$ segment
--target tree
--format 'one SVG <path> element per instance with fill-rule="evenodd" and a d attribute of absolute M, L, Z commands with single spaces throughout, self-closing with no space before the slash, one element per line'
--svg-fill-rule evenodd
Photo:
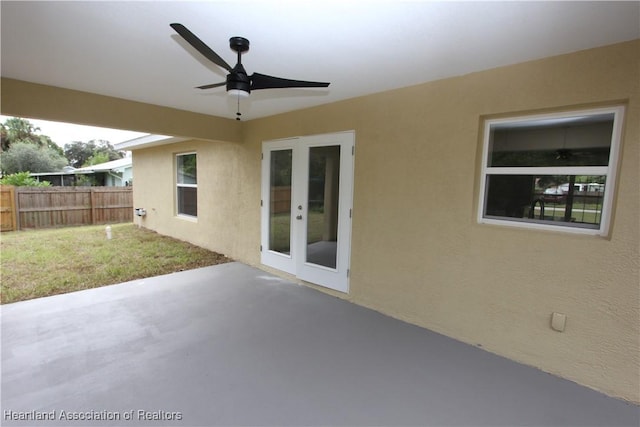
<path fill-rule="evenodd" d="M 47 147 L 54 150 L 62 156 L 63 152 L 62 148 L 53 142 L 49 136 L 36 134 L 41 130 L 26 119 L 13 117 L 8 119 L 2 124 L 0 124 L 0 143 L 2 151 L 8 150 L 12 144 L 20 142 L 31 143 L 39 147 Z"/>
<path fill-rule="evenodd" d="M 49 187 L 51 184 L 47 181 L 40 181 L 30 176 L 30 172 L 20 172 L 5 176 L 0 180 L 0 184 L 7 185 L 19 186 L 38 187 Z"/>
<path fill-rule="evenodd" d="M 67 164 L 67 160 L 51 148 L 43 146 L 39 147 L 35 144 L 23 142 L 12 143 L 9 149 L 2 153 L 0 161 L 0 167 L 4 175 L 28 171 L 36 173 L 39 172 L 54 172 L 59 171 Z"/>
<path fill-rule="evenodd" d="M 92 140 L 86 143 L 78 141 L 65 145 L 64 150 L 47 136 L 36 134 L 41 130 L 26 119 L 13 117 L 0 124 L 0 147 L 4 157 L 14 145 L 22 143 L 29 144 L 38 149 L 43 149 L 41 153 L 35 154 L 37 150 L 28 150 L 23 147 L 17 150 L 8 157 L 8 166 L 12 171 L 14 167 L 22 168 L 26 164 L 34 164 L 39 169 L 28 169 L 32 172 L 40 172 L 43 167 L 43 157 L 50 157 L 54 162 L 45 165 L 51 168 L 43 172 L 51 172 L 61 168 L 57 167 L 59 157 L 66 157 L 70 165 L 77 168 L 119 159 L 125 157 L 125 152 L 116 150 L 109 141 L 101 140 Z M 7 170 L 2 166 L 6 174 Z M 21 169 L 15 172 L 27 170 Z M 22 153 L 17 156 L 17 152 Z M 30 159 L 27 163 L 26 158 Z"/>
<path fill-rule="evenodd" d="M 64 149 L 64 154 L 68 161 L 70 165 L 76 168 L 82 167 L 88 160 L 93 154 L 95 148 L 95 144 L 90 143 L 86 143 L 79 141 L 75 141 L 69 144 L 65 144 Z"/>
<path fill-rule="evenodd" d="M 117 151 L 114 147 L 109 141 L 101 140 L 94 140 L 90 142 L 96 143 L 96 149 L 94 154 L 105 154 L 109 157 L 107 161 L 111 161 L 119 159 L 124 158 L 126 154 L 124 151 Z"/>
<path fill-rule="evenodd" d="M 125 152 L 116 150 L 110 142 L 102 140 L 92 140 L 87 143 L 79 141 L 64 145 L 64 154 L 71 166 L 78 168 L 88 164 L 98 164 L 96 163 L 88 163 L 92 157 L 100 154 L 100 159 L 106 159 L 105 162 L 122 158 L 125 156 Z"/>
<path fill-rule="evenodd" d="M 1 145 L 3 152 L 9 149 L 12 143 L 21 141 L 26 142 L 34 142 L 38 143 L 40 142 L 35 136 L 35 132 L 40 130 L 28 121 L 29 120 L 14 117 L 6 120 L 1 126 Z"/>
<path fill-rule="evenodd" d="M 40 140 L 42 145 L 45 146 L 50 149 L 55 151 L 57 153 L 62 157 L 64 157 L 64 153 L 62 147 L 61 147 L 52 140 L 49 136 L 43 135 L 39 135 Z"/>
<path fill-rule="evenodd" d="M 102 152 L 97 152 L 89 158 L 85 164 L 83 164 L 83 167 L 95 165 L 103 163 L 110 161 L 108 153 Z"/>

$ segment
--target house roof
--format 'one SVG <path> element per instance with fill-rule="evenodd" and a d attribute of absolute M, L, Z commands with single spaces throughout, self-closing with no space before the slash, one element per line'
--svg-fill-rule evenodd
<path fill-rule="evenodd" d="M 53 172 L 30 173 L 31 176 L 47 176 L 89 174 L 97 172 L 119 171 L 119 169 L 124 169 L 128 167 L 132 167 L 132 157 L 126 157 L 112 161 L 80 168 L 65 167 L 63 171 Z"/>
<path fill-rule="evenodd" d="M 224 88 L 200 90 L 194 86 L 225 81 L 226 71 L 206 60 L 169 27 L 169 23 L 182 23 L 232 65 L 237 61 L 227 42 L 231 36 L 244 36 L 250 40 L 251 48 L 242 58 L 248 74 L 255 72 L 294 79 L 332 82 L 327 89 L 280 89 L 255 91 L 248 99 L 239 100 L 244 120 L 261 117 L 501 66 L 640 38 L 640 2 L 595 1 L 591 2 L 477 2 L 324 0 L 320 1 L 149 2 L 33 2 L 3 1 L 1 19 L 3 77 L 88 92 L 234 119 L 238 100 L 226 96 Z"/>
<path fill-rule="evenodd" d="M 184 141 L 187 139 L 185 138 L 168 136 L 164 135 L 157 135 L 151 134 L 114 144 L 114 148 L 117 150 L 131 150 L 173 143 Z"/>
<path fill-rule="evenodd" d="M 103 163 L 80 168 L 75 169 L 72 173 L 100 172 L 110 171 L 114 171 L 120 169 L 124 169 L 132 166 L 132 157 L 125 157 L 123 158 Z"/>

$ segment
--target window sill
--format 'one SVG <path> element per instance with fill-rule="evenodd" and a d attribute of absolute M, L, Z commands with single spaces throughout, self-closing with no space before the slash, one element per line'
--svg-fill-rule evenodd
<path fill-rule="evenodd" d="M 198 222 L 198 218 L 195 216 L 188 215 L 184 214 L 178 214 L 177 213 L 176 218 L 190 222 L 196 223 Z"/>
<path fill-rule="evenodd" d="M 478 224 L 484 224 L 509 227 L 527 230 L 534 230 L 549 231 L 559 233 L 566 233 L 597 236 L 602 237 L 607 237 L 607 231 L 599 228 L 590 228 L 571 223 L 553 224 L 546 221 L 542 221 L 520 220 L 516 218 L 512 219 L 501 219 L 488 217 L 484 217 L 478 220 Z"/>

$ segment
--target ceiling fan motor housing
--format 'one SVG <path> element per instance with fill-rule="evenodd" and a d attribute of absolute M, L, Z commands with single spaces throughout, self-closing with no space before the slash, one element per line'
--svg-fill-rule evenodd
<path fill-rule="evenodd" d="M 250 93 L 251 89 L 251 84 L 250 79 L 241 63 L 241 55 L 245 52 L 249 50 L 250 43 L 248 39 L 237 36 L 229 39 L 230 48 L 234 51 L 237 52 L 238 60 L 236 65 L 227 76 L 226 80 L 227 82 L 226 87 L 227 91 L 232 90 L 238 90 Z"/>
<path fill-rule="evenodd" d="M 235 89 L 250 93 L 251 87 L 250 79 L 242 65 L 239 62 L 233 69 L 226 77 L 226 89 L 227 91 Z"/>

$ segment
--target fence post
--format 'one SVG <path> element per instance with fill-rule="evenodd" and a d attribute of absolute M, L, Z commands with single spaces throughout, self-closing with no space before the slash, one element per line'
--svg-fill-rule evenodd
<path fill-rule="evenodd" d="M 15 191 L 15 187 L 11 187 L 10 190 L 10 195 L 13 206 L 12 207 L 12 226 L 13 230 L 18 230 L 18 217 L 17 192 Z"/>
<path fill-rule="evenodd" d="M 90 191 L 91 214 L 91 222 L 94 226 L 96 223 L 96 207 L 95 192 L 93 188 L 91 188 Z"/>
<path fill-rule="evenodd" d="M 15 190 L 15 194 L 14 205 L 16 212 L 16 224 L 17 230 L 21 230 L 22 228 L 21 212 L 20 197 L 21 188 L 24 188 L 22 187 L 17 187 Z"/>

